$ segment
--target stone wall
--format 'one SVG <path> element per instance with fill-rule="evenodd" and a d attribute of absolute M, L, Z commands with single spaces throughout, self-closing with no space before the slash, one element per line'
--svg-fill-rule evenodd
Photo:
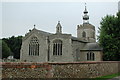
<path fill-rule="evenodd" d="M 120 62 L 114 61 L 110 62 L 112 61 L 107 61 L 103 62 L 82 62 L 66 63 L 18 63 L 12 62 L 14 63 L 10 62 L 12 63 L 5 62 L 1 63 L 0 64 L 2 64 L 2 78 L 38 78 L 36 79 L 41 78 L 94 78 L 96 77 L 108 75 L 120 72 L 119 68 L 120 66 Z"/>

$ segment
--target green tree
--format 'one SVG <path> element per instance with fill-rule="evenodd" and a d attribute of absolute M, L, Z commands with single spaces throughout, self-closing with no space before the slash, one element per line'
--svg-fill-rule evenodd
<path fill-rule="evenodd" d="M 2 43 L 2 58 L 8 58 L 6 57 L 10 56 L 11 52 L 12 53 L 10 49 L 6 43 L 7 42 L 5 42 L 2 40 L 1 39 Z"/>
<path fill-rule="evenodd" d="M 22 36 L 18 36 L 18 37 L 13 36 L 8 38 L 3 38 L 3 40 L 7 43 L 11 50 L 13 54 L 14 58 L 19 59 L 20 57 L 20 52 L 22 41 Z"/>
<path fill-rule="evenodd" d="M 117 16 L 111 15 L 107 15 L 106 17 L 102 18 L 102 20 L 100 24 L 101 25 L 99 30 L 100 34 L 98 38 L 99 41 L 101 46 L 103 47 L 103 54 L 104 52 L 103 56 L 103 60 L 110 60 L 117 61 L 115 60 L 120 61 L 120 11 L 119 13 L 118 11 Z"/>

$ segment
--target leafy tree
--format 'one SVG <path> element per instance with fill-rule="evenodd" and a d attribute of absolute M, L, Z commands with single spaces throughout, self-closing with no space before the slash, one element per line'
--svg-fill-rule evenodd
<path fill-rule="evenodd" d="M 99 35 L 98 39 L 100 43 L 103 48 L 103 54 L 104 52 L 103 56 L 103 60 L 110 60 L 117 61 L 115 60 L 120 61 L 120 11 L 119 13 L 118 11 L 117 16 L 111 15 L 107 15 L 106 17 L 102 18 L 102 20 L 100 24 L 101 24 L 99 31 L 100 33 L 100 37 Z"/>
<path fill-rule="evenodd" d="M 10 56 L 11 52 L 12 53 L 10 49 L 6 43 L 7 42 L 5 42 L 1 40 L 0 42 L 2 42 L 2 58 L 8 58 L 6 57 Z"/>
<path fill-rule="evenodd" d="M 22 36 L 18 36 L 18 37 L 13 36 L 8 38 L 3 38 L 3 39 L 8 45 L 13 53 L 14 58 L 19 59 L 20 57 L 20 52 L 22 41 Z"/>

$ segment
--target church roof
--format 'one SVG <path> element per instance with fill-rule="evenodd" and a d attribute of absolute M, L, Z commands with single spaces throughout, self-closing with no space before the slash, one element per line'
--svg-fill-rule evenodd
<path fill-rule="evenodd" d="M 36 31 L 41 34 L 48 36 L 52 34 L 52 33 L 47 32 L 40 30 L 39 30 L 35 28 L 31 31 Z"/>
<path fill-rule="evenodd" d="M 71 38 L 73 41 L 77 41 L 86 43 L 88 41 L 85 41 L 81 40 L 76 37 L 71 36 L 73 37 Z"/>
<path fill-rule="evenodd" d="M 104 49 L 101 47 L 100 46 L 98 43 L 88 43 L 83 47 L 84 48 L 80 50 L 90 50 L 101 51 Z"/>
<path fill-rule="evenodd" d="M 47 32 L 40 30 L 39 30 L 35 28 L 31 29 L 33 30 L 29 30 L 29 32 L 25 34 L 25 37 L 23 37 L 23 40 L 27 39 L 31 34 L 35 32 L 35 33 L 40 34 L 44 34 L 42 35 L 48 36 L 52 34 L 52 33 Z"/>

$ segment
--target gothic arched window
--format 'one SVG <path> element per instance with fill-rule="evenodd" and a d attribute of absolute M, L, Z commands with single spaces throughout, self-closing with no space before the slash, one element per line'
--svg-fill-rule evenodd
<path fill-rule="evenodd" d="M 62 55 L 62 41 L 60 40 L 57 40 L 53 41 L 53 55 Z"/>
<path fill-rule="evenodd" d="M 87 60 L 94 60 L 95 58 L 95 56 L 93 52 L 88 52 L 87 55 Z"/>
<path fill-rule="evenodd" d="M 89 60 L 89 53 L 87 53 L 87 60 Z"/>
<path fill-rule="evenodd" d="M 38 37 L 32 37 L 29 44 L 29 55 L 34 56 L 39 56 L 39 42 L 37 38 Z"/>
<path fill-rule="evenodd" d="M 86 32 L 84 31 L 83 30 L 82 37 L 86 37 Z"/>

